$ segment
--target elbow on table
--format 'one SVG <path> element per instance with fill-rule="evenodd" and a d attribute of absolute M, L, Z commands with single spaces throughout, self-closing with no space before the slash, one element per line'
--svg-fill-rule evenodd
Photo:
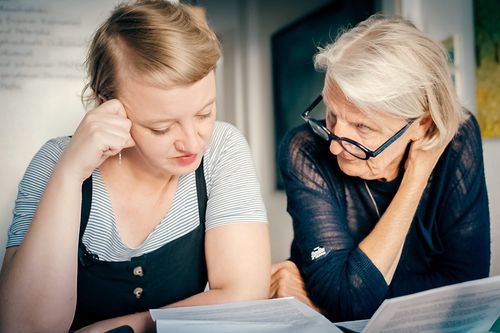
<path fill-rule="evenodd" d="M 340 279 L 328 279 L 322 283 L 318 281 L 310 281 L 307 284 L 307 289 L 312 301 L 320 307 L 324 315 L 332 321 L 341 321 L 366 319 L 370 318 L 384 300 L 387 292 L 380 290 L 372 290 L 368 288 L 361 290 L 349 283 L 345 282 L 350 280 L 346 278 L 344 280 Z"/>
<path fill-rule="evenodd" d="M 381 304 L 375 303 L 366 303 L 362 304 L 354 302 L 337 299 L 332 301 L 325 304 L 320 305 L 322 314 L 326 316 L 329 320 L 334 322 L 341 321 L 360 320 L 365 319 L 369 319 L 375 312 L 380 305 Z"/>
<path fill-rule="evenodd" d="M 219 290 L 226 302 L 232 302 L 247 301 L 265 299 L 269 298 L 270 282 L 270 277 L 265 277 L 252 281 L 248 279 L 243 279 L 236 282 L 213 288 Z"/>
<path fill-rule="evenodd" d="M 245 301 L 265 299 L 269 298 L 270 283 L 270 279 L 263 281 L 259 281 L 255 283 L 248 283 L 245 285 L 241 285 L 237 287 L 233 288 L 227 291 L 231 294 L 231 298 L 235 301 Z"/>

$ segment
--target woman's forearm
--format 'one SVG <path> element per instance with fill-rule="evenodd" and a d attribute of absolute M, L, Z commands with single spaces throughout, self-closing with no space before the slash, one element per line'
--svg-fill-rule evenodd
<path fill-rule="evenodd" d="M 0 331 L 4 332 L 39 331 L 48 331 L 52 332 L 67 331 L 71 323 L 76 305 L 77 253 L 81 200 L 81 182 L 67 176 L 62 168 L 56 167 L 42 197 L 30 228 L 22 244 L 16 249 L 14 254 L 4 262 L 0 279 L 0 292 L 2 296 L 0 302 Z"/>
<path fill-rule="evenodd" d="M 241 286 L 241 287 L 229 289 L 213 289 L 197 294 L 185 299 L 169 305 L 166 307 L 176 307 L 189 306 L 204 305 L 217 304 L 241 301 L 250 300 L 266 299 L 269 297 L 269 293 L 268 289 L 256 290 L 250 286 Z"/>
<path fill-rule="evenodd" d="M 358 246 L 368 257 L 383 275 L 387 283 L 390 284 L 400 258 L 405 239 L 416 211 L 423 192 L 426 186 L 428 177 L 421 176 L 410 167 L 406 171 L 400 186 L 393 200 L 372 231 Z"/>

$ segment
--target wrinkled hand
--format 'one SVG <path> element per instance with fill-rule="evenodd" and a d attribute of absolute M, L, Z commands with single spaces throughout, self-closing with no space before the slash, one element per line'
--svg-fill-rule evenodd
<path fill-rule="evenodd" d="M 277 298 L 293 296 L 319 313 L 320 310 L 310 299 L 305 288 L 305 285 L 299 270 L 293 262 L 288 260 L 271 266 L 271 277 L 270 298 Z"/>
<path fill-rule="evenodd" d="M 405 165 L 405 169 L 415 173 L 423 177 L 428 178 L 432 172 L 439 159 L 443 153 L 450 141 L 445 142 L 445 143 L 431 149 L 427 150 L 422 149 L 423 144 L 422 140 L 416 140 L 411 143 L 411 145 L 408 158 Z"/>
<path fill-rule="evenodd" d="M 131 121 L 128 119 L 124 108 L 120 101 L 114 99 L 105 102 L 93 110 L 88 112 L 80 123 L 61 159 L 60 163 L 61 167 L 65 169 L 66 174 L 73 175 L 78 181 L 82 181 L 89 177 L 93 170 L 99 166 L 109 157 L 117 154 L 124 148 L 131 147 L 135 145 L 134 141 L 130 135 Z"/>

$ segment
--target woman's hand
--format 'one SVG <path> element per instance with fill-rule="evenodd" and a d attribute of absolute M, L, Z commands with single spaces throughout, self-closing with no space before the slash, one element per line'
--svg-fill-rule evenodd
<path fill-rule="evenodd" d="M 419 175 L 422 175 L 426 181 L 432 172 L 439 159 L 448 145 L 450 141 L 445 142 L 445 143 L 431 149 L 426 150 L 422 149 L 423 143 L 422 139 L 412 141 L 411 145 L 408 158 L 405 165 L 405 169 L 409 172 L 415 172 Z"/>
<path fill-rule="evenodd" d="M 295 264 L 291 261 L 288 260 L 271 266 L 271 277 L 270 298 L 277 298 L 293 296 L 319 313 L 320 310 L 310 299 L 305 289 L 305 285 L 299 270 Z"/>
<path fill-rule="evenodd" d="M 130 135 L 131 122 L 127 117 L 125 110 L 121 102 L 115 99 L 104 102 L 93 110 L 87 113 L 79 125 L 61 159 L 59 163 L 59 167 L 64 168 L 70 175 L 74 175 L 78 181 L 82 181 L 89 177 L 93 170 L 99 166 L 110 156 L 116 155 L 124 148 L 130 147 L 136 145 Z"/>
<path fill-rule="evenodd" d="M 423 193 L 427 185 L 430 176 L 439 159 L 442 155 L 449 142 L 447 142 L 431 149 L 424 150 L 422 145 L 426 142 L 420 138 L 412 142 L 410 148 L 409 155 L 405 163 L 405 171 L 403 179 L 395 196 L 375 227 L 359 244 L 359 248 L 363 251 L 381 273 L 383 276 L 388 286 L 391 282 L 399 263 L 407 234 L 413 220 Z"/>

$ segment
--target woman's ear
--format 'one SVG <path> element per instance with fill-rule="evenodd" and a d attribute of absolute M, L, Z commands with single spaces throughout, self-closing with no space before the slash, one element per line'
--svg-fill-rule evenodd
<path fill-rule="evenodd" d="M 99 105 L 100 105 L 104 103 L 105 101 L 106 103 L 106 99 L 103 96 L 99 94 L 97 97 L 98 106 Z"/>
<path fill-rule="evenodd" d="M 414 141 L 419 140 L 425 137 L 429 132 L 433 124 L 433 121 L 430 112 L 426 111 L 416 122 L 416 127 L 414 133 Z"/>

